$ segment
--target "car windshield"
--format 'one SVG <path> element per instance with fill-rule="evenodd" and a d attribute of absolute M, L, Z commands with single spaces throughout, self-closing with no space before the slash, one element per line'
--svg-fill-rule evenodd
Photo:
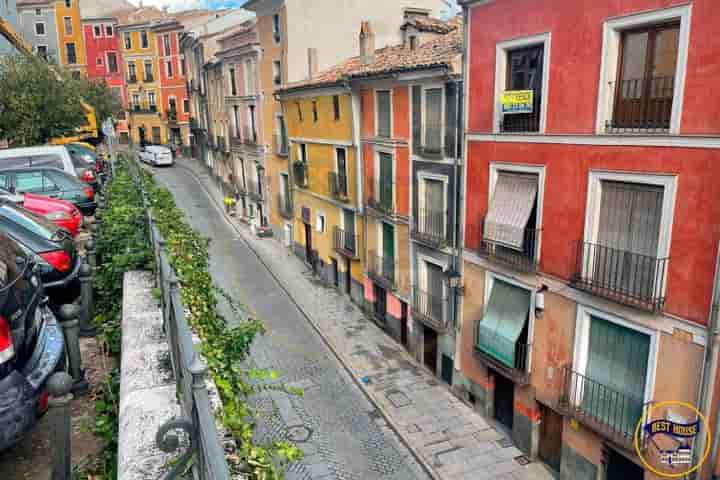
<path fill-rule="evenodd" d="M 27 211 L 22 211 L 8 204 L 2 204 L 0 207 L 0 214 L 13 222 L 47 240 L 54 240 L 56 237 L 56 231 L 59 230 L 56 226 L 47 220 L 31 213 Z"/>

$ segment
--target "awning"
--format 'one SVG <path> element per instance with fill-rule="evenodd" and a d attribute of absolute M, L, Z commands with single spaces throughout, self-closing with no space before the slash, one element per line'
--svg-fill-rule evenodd
<path fill-rule="evenodd" d="M 517 342 L 524 328 L 529 315 L 530 303 L 530 291 L 496 279 L 493 283 L 489 301 L 486 307 L 485 314 L 478 326 L 477 348 L 511 368 L 515 368 L 515 358 Z"/>
<path fill-rule="evenodd" d="M 485 221 L 484 230 L 484 239 L 518 250 L 523 250 L 525 231 L 536 200 L 538 188 L 538 180 L 537 175 L 509 173 L 500 173 L 498 177 Z"/>

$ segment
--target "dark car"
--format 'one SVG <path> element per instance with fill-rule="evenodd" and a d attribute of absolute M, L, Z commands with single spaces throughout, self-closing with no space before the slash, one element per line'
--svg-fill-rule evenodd
<path fill-rule="evenodd" d="M 43 288 L 35 273 L 32 257 L 25 254 L 21 248 L 5 234 L 0 233 L 0 452 L 17 442 L 23 434 L 33 427 L 39 415 L 47 409 L 46 381 L 57 367 L 63 357 L 64 341 L 56 320 L 44 299 Z"/>
<path fill-rule="evenodd" d="M 64 229 L 59 227 L 50 221 L 34 214 L 9 202 L 2 202 L 0 206 L 0 231 L 5 233 L 19 244 L 38 266 L 38 272 L 53 307 L 58 307 L 63 304 L 75 302 L 80 293 L 80 286 L 78 274 L 82 261 L 78 253 L 71 235 Z"/>
<path fill-rule="evenodd" d="M 97 191 L 99 187 L 99 177 L 102 170 L 100 161 L 95 153 L 86 148 L 76 144 L 67 144 L 65 146 L 70 155 L 78 177 L 82 181 L 92 186 Z"/>
<path fill-rule="evenodd" d="M 0 170 L 0 187 L 15 193 L 34 193 L 71 202 L 85 215 L 93 215 L 96 209 L 95 194 L 94 189 L 66 172 L 54 168 L 33 167 L 21 169 L 6 169 Z"/>

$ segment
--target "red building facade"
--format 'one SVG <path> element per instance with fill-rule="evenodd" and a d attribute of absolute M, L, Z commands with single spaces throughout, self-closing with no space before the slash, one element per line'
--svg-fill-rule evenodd
<path fill-rule="evenodd" d="M 494 2 L 464 2 L 468 27 L 466 75 L 467 94 L 463 277 L 465 285 L 460 345 L 462 387 L 481 409 L 507 426 L 520 450 L 551 465 L 564 478 L 656 478 L 636 456 L 633 444 L 636 421 L 652 409 L 652 419 L 678 413 L 667 407 L 651 408 L 662 401 L 686 401 L 714 419 L 713 380 L 701 385 L 711 341 L 707 326 L 716 322 L 716 268 L 720 233 L 715 226 L 720 204 L 713 178 L 720 170 L 720 103 L 707 100 L 720 93 L 720 39 L 712 34 L 720 15 L 712 0 L 685 2 L 650 0 L 580 2 L 549 0 L 541 4 L 527 0 L 501 0 Z"/>
<path fill-rule="evenodd" d="M 123 64 L 121 51 L 116 30 L 117 18 L 93 18 L 82 20 L 87 56 L 87 76 L 91 79 L 104 79 L 123 101 L 123 105 L 127 106 L 127 93 L 124 87 Z"/>
<path fill-rule="evenodd" d="M 188 145 L 190 132 L 189 126 L 190 109 L 186 83 L 187 72 L 184 57 L 180 52 L 179 45 L 179 37 L 183 29 L 182 25 L 174 21 L 158 23 L 153 29 L 156 35 L 157 59 L 161 90 L 161 100 L 163 104 L 163 119 L 167 126 L 169 142 L 178 145 Z"/>

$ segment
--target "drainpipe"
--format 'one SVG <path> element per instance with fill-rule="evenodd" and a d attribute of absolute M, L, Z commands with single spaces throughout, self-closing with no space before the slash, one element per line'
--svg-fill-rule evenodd
<path fill-rule="evenodd" d="M 360 112 L 361 106 L 361 99 L 357 92 L 353 91 L 351 82 L 347 80 L 346 85 L 351 95 L 352 129 L 352 136 L 356 151 L 356 172 L 357 210 L 358 215 L 362 217 L 362 240 L 363 250 L 361 263 L 367 266 L 367 221 L 364 210 L 364 162 L 363 147 L 361 143 L 361 129 L 362 129 Z M 362 295 L 363 299 L 362 310 L 365 311 L 364 275 L 363 271 L 363 291 Z"/>

